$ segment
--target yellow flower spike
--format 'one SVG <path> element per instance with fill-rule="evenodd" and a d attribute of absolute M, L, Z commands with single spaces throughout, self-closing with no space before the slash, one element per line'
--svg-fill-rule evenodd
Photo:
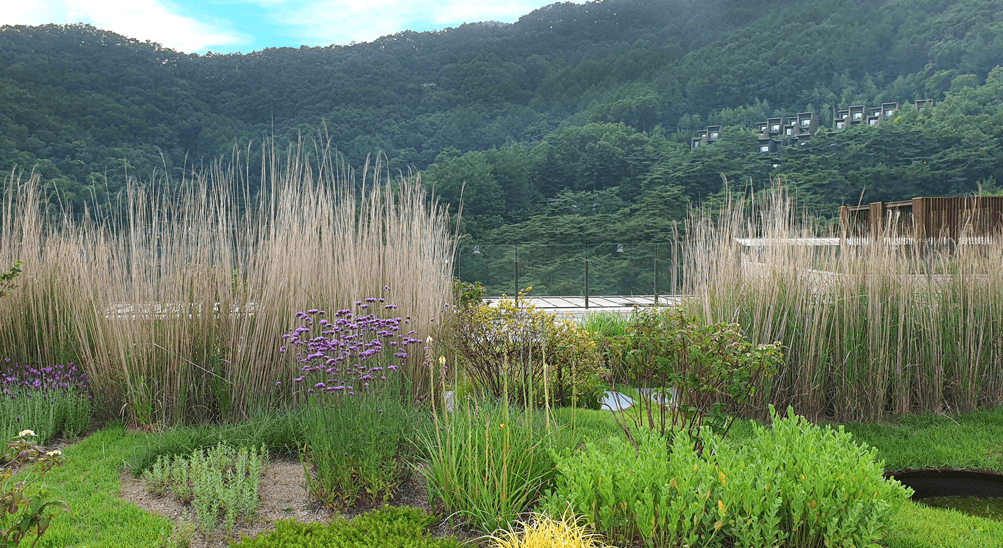
<path fill-rule="evenodd" d="M 440 356 L 439 358 L 439 362 L 441 366 L 445 366 L 447 361 L 445 356 Z"/>
<path fill-rule="evenodd" d="M 722 500 L 719 499 L 717 503 L 719 515 L 722 518 L 726 516 L 726 509 L 724 504 Z"/>
<path fill-rule="evenodd" d="M 719 477 L 722 484 L 722 485 L 726 485 L 726 477 L 724 473 L 723 472 L 719 472 Z"/>

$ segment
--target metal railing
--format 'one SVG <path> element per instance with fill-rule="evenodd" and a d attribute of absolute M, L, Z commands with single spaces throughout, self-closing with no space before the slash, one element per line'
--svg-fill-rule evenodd
<path fill-rule="evenodd" d="M 462 281 L 470 283 L 479 282 L 485 286 L 489 295 L 511 295 L 532 286 L 531 294 L 539 296 L 585 296 L 587 306 L 589 296 L 620 295 L 661 295 L 676 294 L 679 284 L 678 248 L 671 243 L 602 243 L 598 244 L 525 244 L 463 245 L 458 250 L 454 274 Z"/>

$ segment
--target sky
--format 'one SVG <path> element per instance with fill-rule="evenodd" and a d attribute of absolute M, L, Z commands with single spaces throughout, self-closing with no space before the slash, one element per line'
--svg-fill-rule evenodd
<path fill-rule="evenodd" d="M 347 45 L 353 42 L 369 42 L 382 36 L 408 30 L 420 31 L 439 30 L 469 22 L 491 21 L 514 22 L 523 15 L 558 0 L 435 0 L 417 1 L 395 0 L 0 0 L 0 25 L 29 25 L 85 23 L 135 39 L 152 41 L 185 53 L 247 53 L 270 47 L 285 47 Z"/>

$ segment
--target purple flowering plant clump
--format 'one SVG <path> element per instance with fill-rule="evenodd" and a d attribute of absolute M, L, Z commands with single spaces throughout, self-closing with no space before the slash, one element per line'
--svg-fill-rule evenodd
<path fill-rule="evenodd" d="M 89 392 L 89 381 L 86 374 L 72 363 L 42 367 L 38 366 L 22 365 L 7 358 L 0 362 L 0 395 L 9 398 L 21 396 L 31 397 L 34 393 L 73 392 L 90 397 Z"/>
<path fill-rule="evenodd" d="M 338 393 L 350 395 L 369 390 L 371 385 L 386 379 L 386 374 L 397 370 L 409 357 L 408 347 L 422 341 L 412 337 L 418 332 L 410 328 L 410 317 L 404 318 L 396 315 L 397 305 L 387 303 L 385 298 L 370 297 L 355 303 L 359 313 L 345 308 L 336 312 L 329 321 L 325 310 L 312 309 L 295 314 L 301 324 L 283 335 L 284 345 L 279 349 L 282 354 L 295 352 L 296 359 L 302 364 L 300 376 L 293 379 L 296 387 L 308 394 L 325 393 Z"/>

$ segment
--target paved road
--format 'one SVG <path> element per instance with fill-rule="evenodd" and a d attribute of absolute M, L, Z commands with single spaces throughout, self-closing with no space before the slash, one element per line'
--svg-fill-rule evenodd
<path fill-rule="evenodd" d="M 588 308 L 586 308 L 585 298 L 580 296 L 526 296 L 523 302 L 544 310 L 572 319 L 578 319 L 590 313 L 597 312 L 610 312 L 627 315 L 631 314 L 635 307 L 650 307 L 655 305 L 655 297 L 651 295 L 623 295 L 619 296 L 590 296 L 588 300 Z M 681 296 L 671 296 L 659 295 L 657 304 L 663 306 L 678 304 Z M 485 300 L 490 304 L 496 304 L 502 297 L 486 297 Z"/>

